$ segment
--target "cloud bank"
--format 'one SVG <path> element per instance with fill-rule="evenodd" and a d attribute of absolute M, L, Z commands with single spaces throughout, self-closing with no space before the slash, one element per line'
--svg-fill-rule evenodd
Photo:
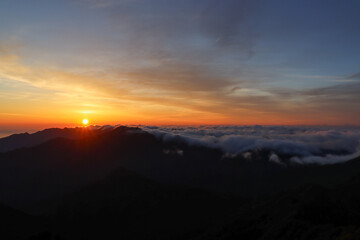
<path fill-rule="evenodd" d="M 246 159 L 254 152 L 264 150 L 270 152 L 269 161 L 279 163 L 283 163 L 281 157 L 286 158 L 288 162 L 302 164 L 331 164 L 348 161 L 360 156 L 360 127 L 331 127 L 321 126 L 317 127 L 297 126 L 202 126 L 194 127 L 164 126 L 160 127 L 156 126 L 142 126 L 142 129 L 153 134 L 164 141 L 182 141 L 190 145 L 197 145 L 222 149 L 228 156 L 242 154 Z"/>

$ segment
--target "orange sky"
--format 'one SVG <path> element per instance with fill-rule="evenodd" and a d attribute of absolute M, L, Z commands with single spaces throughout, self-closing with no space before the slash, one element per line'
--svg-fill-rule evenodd
<path fill-rule="evenodd" d="M 83 118 L 88 118 L 91 124 L 189 125 L 195 124 L 284 125 L 326 125 L 360 124 L 360 75 L 357 71 L 359 59 L 352 42 L 358 44 L 360 36 L 352 31 L 346 33 L 349 23 L 358 22 L 357 15 L 349 15 L 353 21 L 338 21 L 339 28 L 329 28 L 321 24 L 331 20 L 339 8 L 329 5 L 325 10 L 322 6 L 314 7 L 312 12 L 303 6 L 265 4 L 261 8 L 252 2 L 234 1 L 214 3 L 206 0 L 201 1 L 195 6 L 192 1 L 179 1 L 168 5 L 156 0 L 145 1 L 138 5 L 131 1 L 122 2 L 104 0 L 90 1 L 50 1 L 18 4 L 13 1 L 0 2 L 0 15 L 5 21 L 0 22 L 0 129 L 27 126 L 31 127 L 70 126 L 80 125 Z M 310 20 L 300 21 L 298 14 L 306 14 Z M 283 16 L 292 28 L 285 28 Z M 347 5 L 343 7 L 349 11 L 356 8 Z M 177 9 L 187 9 L 183 13 Z"/>

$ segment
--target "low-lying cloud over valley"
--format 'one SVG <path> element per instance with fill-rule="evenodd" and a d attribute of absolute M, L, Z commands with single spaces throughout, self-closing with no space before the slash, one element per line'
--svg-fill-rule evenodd
<path fill-rule="evenodd" d="M 308 164 L 314 163 L 319 164 L 332 164 L 340 162 L 344 162 L 360 156 L 360 127 L 331 127 L 321 126 L 317 127 L 299 126 L 199 126 L 195 127 L 163 126 L 143 126 L 142 129 L 155 135 L 159 138 L 165 141 L 182 141 L 192 145 L 200 145 L 222 149 L 226 154 L 235 155 L 241 154 L 247 158 L 252 151 L 266 150 L 272 153 L 269 156 L 269 161 L 277 162 L 281 162 L 280 155 L 285 156 L 293 163 Z"/>

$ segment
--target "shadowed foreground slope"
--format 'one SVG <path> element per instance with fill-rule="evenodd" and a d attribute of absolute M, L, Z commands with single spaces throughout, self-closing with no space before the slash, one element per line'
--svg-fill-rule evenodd
<path fill-rule="evenodd" d="M 269 152 L 262 150 L 254 151 L 252 160 L 246 159 L 242 155 L 227 157 L 221 150 L 198 146 L 191 146 L 181 141 L 174 140 L 165 142 L 148 133 L 136 128 L 119 127 L 114 130 L 82 135 L 78 138 L 54 138 L 39 145 L 0 153 L 0 200 L 2 204 L 13 207 L 0 207 L 4 222 L 0 234 L 6 239 L 203 239 L 358 239 L 360 222 L 360 182 L 357 174 L 360 173 L 360 158 L 345 163 L 321 166 L 313 165 L 280 164 L 268 161 Z M 19 209 L 28 213 L 23 213 L 13 208 Z"/>

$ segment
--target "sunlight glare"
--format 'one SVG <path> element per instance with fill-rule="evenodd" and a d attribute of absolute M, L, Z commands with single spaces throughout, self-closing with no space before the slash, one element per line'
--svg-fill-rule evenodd
<path fill-rule="evenodd" d="M 88 119 L 83 119 L 82 122 L 85 126 L 86 125 L 89 123 Z"/>

